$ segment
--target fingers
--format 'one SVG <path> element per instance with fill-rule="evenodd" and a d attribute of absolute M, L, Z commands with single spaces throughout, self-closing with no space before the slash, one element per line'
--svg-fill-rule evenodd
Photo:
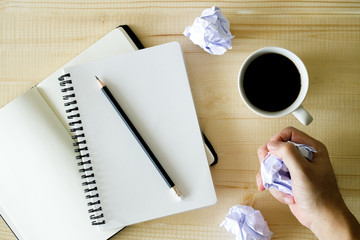
<path fill-rule="evenodd" d="M 273 196 L 275 198 L 279 201 L 285 204 L 291 205 L 292 204 L 295 202 L 293 196 L 292 196 L 288 194 L 286 194 L 277 190 L 272 187 L 269 190 L 270 192 Z"/>
<path fill-rule="evenodd" d="M 273 136 L 270 140 L 271 141 L 281 141 L 283 142 L 292 141 L 296 143 L 300 143 L 308 145 L 314 147 L 315 149 L 319 147 L 321 144 L 320 142 L 301 131 L 293 127 L 287 127 L 279 132 L 279 133 Z"/>
<path fill-rule="evenodd" d="M 292 204 L 295 202 L 293 196 L 286 194 L 282 192 L 278 191 L 272 187 L 269 190 L 272 195 L 279 201 L 285 204 Z M 263 185 L 260 171 L 259 171 L 256 176 L 257 186 L 258 184 L 258 190 L 260 191 L 264 191 L 265 189 Z"/>
<path fill-rule="evenodd" d="M 299 170 L 303 170 L 307 167 L 309 163 L 297 148 L 293 144 L 288 142 L 274 141 L 270 141 L 267 145 L 268 150 L 269 149 L 270 153 L 281 159 L 289 169 L 290 173 L 292 174 L 296 174 Z"/>
<path fill-rule="evenodd" d="M 287 127 L 271 138 L 270 142 L 259 147 L 257 153 L 260 164 L 261 164 L 269 152 L 282 160 L 288 168 L 292 176 L 296 176 L 300 177 L 302 172 L 306 171 L 306 168 L 309 167 L 309 161 L 305 159 L 297 147 L 287 141 L 305 144 L 313 147 L 318 150 L 322 149 L 323 144 L 315 139 L 302 132 L 299 130 L 292 127 Z M 281 202 L 288 204 L 292 204 L 294 200 L 292 196 L 275 190 L 271 190 L 272 194 Z M 262 180 L 261 171 L 259 171 L 256 176 L 256 180 L 259 192 L 265 190 Z"/>
<path fill-rule="evenodd" d="M 261 164 L 264 159 L 267 155 L 269 151 L 268 152 L 267 146 L 268 145 L 264 144 L 263 145 L 259 147 L 257 153 L 260 164 Z"/>
<path fill-rule="evenodd" d="M 268 153 L 267 145 L 265 144 L 263 144 L 263 145 L 259 147 L 257 152 L 258 158 L 260 164 L 260 166 L 262 162 L 267 155 Z M 256 181 L 258 188 L 259 191 L 263 191 L 265 190 L 265 186 L 264 188 L 261 175 L 261 173 L 260 169 L 257 173 L 256 177 Z"/>

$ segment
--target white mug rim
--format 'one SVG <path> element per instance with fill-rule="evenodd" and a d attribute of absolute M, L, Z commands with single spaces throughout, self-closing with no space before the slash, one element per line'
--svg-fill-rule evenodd
<path fill-rule="evenodd" d="M 306 96 L 309 86 L 309 81 L 308 74 L 306 68 L 304 64 L 299 57 L 292 52 L 284 48 L 278 47 L 265 47 L 255 51 L 248 56 L 245 60 L 241 66 L 238 76 L 238 88 L 240 95 L 242 99 L 249 109 L 258 114 L 265 117 L 275 118 L 279 117 L 284 116 L 291 113 L 300 107 Z M 291 105 L 284 109 L 279 111 L 272 112 L 263 110 L 258 108 L 251 103 L 247 97 L 243 88 L 242 85 L 244 74 L 246 69 L 252 61 L 258 57 L 268 53 L 276 53 L 282 55 L 286 57 L 294 63 L 298 70 L 300 75 L 301 86 L 299 94 L 295 101 Z"/>

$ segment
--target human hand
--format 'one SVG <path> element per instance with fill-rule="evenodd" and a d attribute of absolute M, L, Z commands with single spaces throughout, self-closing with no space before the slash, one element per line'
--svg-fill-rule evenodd
<path fill-rule="evenodd" d="M 281 202 L 289 205 L 290 210 L 300 223 L 309 228 L 321 239 L 340 239 L 335 237 L 331 232 L 341 226 L 344 229 L 348 229 L 347 234 L 354 234 L 350 227 L 356 227 L 360 232 L 360 227 L 357 221 L 347 208 L 341 196 L 327 150 L 324 144 L 302 132 L 294 128 L 290 127 L 284 129 L 271 138 L 269 142 L 258 149 L 258 155 L 260 164 L 269 152 L 282 160 L 288 168 L 291 176 L 293 196 L 284 193 L 272 188 L 269 189 L 272 195 Z M 317 153 L 314 154 L 312 161 L 308 161 L 293 144 L 286 142 L 288 141 L 305 144 L 310 146 L 316 149 Z M 259 191 L 265 190 L 263 185 L 260 170 L 256 176 Z M 341 239 L 352 239 L 351 237 L 347 238 L 342 235 Z M 338 235 L 344 231 L 337 231 Z M 340 219 L 343 223 L 338 223 Z"/>

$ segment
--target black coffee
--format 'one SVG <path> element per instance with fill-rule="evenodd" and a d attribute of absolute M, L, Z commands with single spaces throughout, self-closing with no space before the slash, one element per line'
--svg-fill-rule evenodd
<path fill-rule="evenodd" d="M 282 110 L 290 106 L 295 101 L 299 94 L 301 86 L 300 74 L 297 68 L 293 62 L 287 58 L 279 54 L 269 53 L 260 56 L 251 62 L 247 68 L 244 75 L 243 85 L 246 96 L 253 105 L 262 110 L 273 112 Z"/>

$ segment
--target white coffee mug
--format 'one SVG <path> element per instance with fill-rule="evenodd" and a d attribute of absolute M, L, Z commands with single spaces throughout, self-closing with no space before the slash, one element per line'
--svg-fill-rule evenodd
<path fill-rule="evenodd" d="M 290 51 L 283 48 L 277 47 L 266 47 L 258 50 L 249 55 L 244 62 L 241 67 L 239 72 L 238 81 L 238 86 L 240 95 L 245 104 L 254 112 L 262 116 L 266 117 L 275 118 L 284 116 L 290 113 L 292 113 L 302 124 L 307 125 L 311 123 L 313 119 L 312 117 L 301 105 L 305 98 L 308 90 L 309 84 L 309 80 L 307 71 L 302 61 L 295 54 Z M 294 63 L 299 72 L 300 76 L 301 85 L 300 90 L 298 96 L 292 104 L 286 108 L 282 110 L 274 112 L 266 111 L 258 108 L 250 102 L 245 93 L 243 85 L 244 80 L 244 76 L 247 68 L 251 62 L 260 56 L 269 53 L 273 53 L 283 55 Z"/>

